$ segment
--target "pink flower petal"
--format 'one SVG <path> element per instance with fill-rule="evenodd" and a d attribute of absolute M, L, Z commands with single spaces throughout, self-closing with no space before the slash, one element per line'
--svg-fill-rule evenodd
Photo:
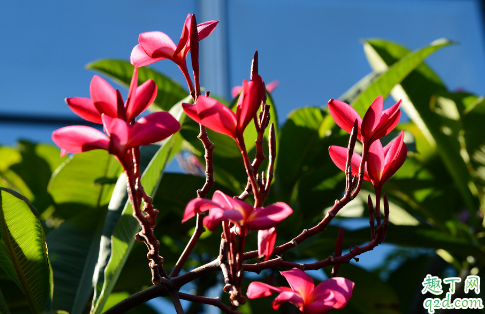
<path fill-rule="evenodd" d="M 117 102 L 117 95 L 115 89 L 107 82 L 99 76 L 95 75 L 91 81 L 90 87 L 90 91 L 92 102 L 93 100 L 94 105 L 101 114 L 105 114 L 111 117 L 118 117 Z"/>
<path fill-rule="evenodd" d="M 236 86 L 231 89 L 231 94 L 233 98 L 237 97 L 243 88 L 242 86 Z"/>
<path fill-rule="evenodd" d="M 275 80 L 273 81 L 268 84 L 266 84 L 266 90 L 270 93 L 272 93 L 277 86 L 279 85 L 279 81 L 277 80 Z"/>
<path fill-rule="evenodd" d="M 181 127 L 179 122 L 168 112 L 155 112 L 139 119 L 134 125 L 130 125 L 129 136 L 129 141 L 128 148 L 151 144 L 162 140 L 170 136 L 180 130 Z"/>
<path fill-rule="evenodd" d="M 274 248 L 275 243 L 277 234 L 276 232 L 276 228 L 274 227 L 266 230 L 259 230 L 258 233 L 258 255 L 261 255 L 260 256 L 264 254 L 264 260 L 268 260 L 271 255 Z"/>
<path fill-rule="evenodd" d="M 184 103 L 183 108 L 186 114 L 195 121 L 211 129 L 216 132 L 228 135 L 234 138 L 236 137 L 236 128 L 237 124 L 236 115 L 227 107 L 216 100 L 209 97 L 199 96 L 197 102 L 195 105 Z"/>
<path fill-rule="evenodd" d="M 382 113 L 383 103 L 383 99 L 380 94 L 373 102 L 370 107 L 367 111 L 363 119 L 361 133 L 364 140 L 370 140 L 380 121 Z"/>
<path fill-rule="evenodd" d="M 165 57 L 153 58 L 147 55 L 146 53 L 138 43 L 133 49 L 130 58 L 131 65 L 132 64 L 137 67 L 141 67 L 146 66 L 161 60 L 165 59 Z"/>
<path fill-rule="evenodd" d="M 400 107 L 402 101 L 400 99 L 397 103 L 388 109 L 383 111 L 379 123 L 374 131 L 374 134 L 372 135 L 372 139 L 375 140 L 379 139 L 385 136 L 391 132 L 395 128 L 399 122 L 401 114 Z"/>
<path fill-rule="evenodd" d="M 102 116 L 104 126 L 106 130 L 110 137 L 110 142 L 109 153 L 119 156 L 124 156 L 128 148 L 127 145 L 130 138 L 130 125 L 125 121 L 121 119 L 117 118 L 112 118 L 104 114 Z"/>
<path fill-rule="evenodd" d="M 190 36 L 191 22 L 191 14 L 189 13 L 184 24 L 181 36 L 178 44 L 174 52 L 173 51 L 173 55 L 175 55 L 179 54 L 182 50 L 183 49 L 187 47 L 187 50 L 191 48 L 188 47 L 189 43 Z M 185 54 L 187 53 L 183 52 L 181 53 L 187 55 Z"/>
<path fill-rule="evenodd" d="M 404 141 L 404 131 L 401 131 L 399 135 L 399 136 L 389 143 L 384 147 L 383 152 L 385 156 L 385 166 L 386 164 L 385 172 L 391 163 L 397 156 L 401 148 Z"/>
<path fill-rule="evenodd" d="M 352 291 L 354 286 L 353 282 L 345 278 L 339 277 L 336 277 L 329 279 L 322 282 L 316 287 L 313 293 L 312 298 L 316 303 L 321 300 L 325 300 L 325 304 L 332 307 L 337 309 L 345 306 L 352 296 Z M 330 294 L 334 294 L 332 298 L 328 298 Z"/>
<path fill-rule="evenodd" d="M 314 288 L 314 282 L 312 278 L 302 270 L 295 268 L 288 271 L 282 271 L 280 272 L 286 279 L 290 285 L 293 291 L 297 292 L 303 299 L 303 300 L 307 300 L 313 292 Z"/>
<path fill-rule="evenodd" d="M 214 231 L 217 227 L 219 223 L 224 220 L 231 220 L 238 225 L 243 220 L 243 216 L 239 211 L 235 210 L 226 210 L 222 208 L 215 207 L 210 210 L 209 215 L 205 217 L 203 221 L 204 225 L 208 227 L 209 230 Z"/>
<path fill-rule="evenodd" d="M 109 136 L 110 136 L 111 128 L 112 128 L 111 125 L 113 121 L 114 118 L 111 117 L 106 115 L 107 114 L 102 114 L 102 120 L 104 132 Z"/>
<path fill-rule="evenodd" d="M 276 310 L 280 307 L 281 304 L 285 302 L 289 302 L 297 306 L 297 307 L 301 307 L 304 303 L 304 301 L 302 297 L 297 293 L 292 291 L 283 291 L 276 297 L 272 304 L 273 309 Z"/>
<path fill-rule="evenodd" d="M 271 228 L 276 226 L 289 216 L 293 211 L 287 204 L 282 202 L 279 202 L 274 204 L 267 206 L 263 208 L 258 208 L 252 212 L 252 214 L 246 219 L 245 226 L 250 229 L 257 230 L 262 230 Z"/>
<path fill-rule="evenodd" d="M 205 38 L 211 34 L 219 22 L 220 21 L 213 20 L 212 21 L 208 21 L 197 25 L 197 29 L 198 33 L 199 41 Z"/>
<path fill-rule="evenodd" d="M 385 162 L 385 158 L 383 149 L 380 140 L 376 140 L 371 144 L 369 151 L 369 155 L 367 163 L 367 168 L 369 176 L 372 180 L 374 185 L 378 185 L 381 181 L 384 169 Z"/>
<path fill-rule="evenodd" d="M 330 312 L 330 311 L 335 308 L 331 305 L 335 304 L 335 301 L 334 294 L 330 291 L 328 295 L 325 299 L 319 299 L 315 301 L 312 303 L 304 305 L 301 309 L 301 312 L 305 314 L 324 314 Z"/>
<path fill-rule="evenodd" d="M 82 118 L 88 121 L 96 123 L 102 124 L 101 114 L 94 105 L 90 98 L 78 97 L 72 98 L 66 98 L 65 100 L 68 105 L 72 111 Z"/>
<path fill-rule="evenodd" d="M 54 131 L 52 135 L 52 139 L 62 150 L 62 156 L 69 152 L 72 153 L 78 153 L 98 149 L 102 149 L 109 150 L 109 138 L 101 132 L 93 128 L 86 126 L 68 126 Z"/>
<path fill-rule="evenodd" d="M 149 57 L 154 58 L 164 58 L 173 59 L 173 55 L 177 47 L 171 39 L 164 33 L 157 31 L 152 32 L 141 33 L 139 36 L 139 43 L 142 48 Z"/>
<path fill-rule="evenodd" d="M 245 79 L 243 82 L 243 91 L 238 100 L 236 118 L 237 116 L 237 126 L 238 132 L 242 135 L 244 130 L 249 123 L 254 117 L 260 106 L 263 98 L 265 94 L 264 83 L 259 75 L 254 75 L 251 81 L 247 82 Z"/>
<path fill-rule="evenodd" d="M 407 147 L 403 141 L 404 137 L 404 133 L 402 130 L 400 135 L 397 139 L 390 143 L 386 146 L 385 153 L 387 150 L 386 158 L 386 162 L 382 181 L 384 182 L 390 178 L 403 164 L 407 156 Z"/>
<path fill-rule="evenodd" d="M 345 171 L 347 156 L 347 148 L 336 146 L 330 146 L 329 151 L 330 156 L 335 165 L 341 170 Z M 353 174 L 358 174 L 361 161 L 362 157 L 354 151 L 351 162 L 351 168 Z M 367 170 L 367 166 L 364 169 L 364 180 L 370 181 Z"/>
<path fill-rule="evenodd" d="M 243 219 L 245 220 L 251 215 L 254 210 L 254 208 L 250 205 L 238 199 L 235 199 L 225 194 L 220 191 L 216 191 L 213 196 L 212 200 L 223 208 L 226 209 L 233 209 L 237 210 L 243 215 Z"/>
<path fill-rule="evenodd" d="M 137 116 L 147 109 L 154 101 L 157 95 L 157 85 L 153 80 L 149 79 L 143 84 L 136 88 L 135 101 L 131 100 L 128 108 L 126 108 L 128 121 Z"/>
<path fill-rule="evenodd" d="M 199 65 L 199 38 L 197 28 L 195 15 L 191 15 L 190 29 L 189 48 L 191 52 L 191 58 L 195 89 L 198 96 L 200 93 L 200 88 Z"/>
<path fill-rule="evenodd" d="M 186 222 L 188 220 L 193 217 L 198 213 L 200 213 L 209 210 L 213 208 L 219 208 L 219 205 L 211 201 L 210 200 L 197 198 L 190 201 L 187 205 L 185 209 L 182 221 L 182 223 Z"/>
<path fill-rule="evenodd" d="M 260 282 L 251 282 L 248 287 L 247 292 L 247 296 L 249 299 L 253 299 L 267 297 L 271 295 L 273 293 L 280 293 L 284 291 L 282 288 L 287 288 L 285 289 L 286 291 L 290 290 L 288 288 L 284 287 L 280 287 L 280 288 L 276 287 Z"/>
<path fill-rule="evenodd" d="M 352 130 L 356 118 L 358 122 L 358 130 L 359 128 L 358 138 L 361 139 L 361 129 L 362 119 L 358 114 L 355 109 L 354 109 L 349 105 L 341 101 L 334 99 L 329 99 L 328 106 L 330 113 L 337 125 L 350 134 Z"/>

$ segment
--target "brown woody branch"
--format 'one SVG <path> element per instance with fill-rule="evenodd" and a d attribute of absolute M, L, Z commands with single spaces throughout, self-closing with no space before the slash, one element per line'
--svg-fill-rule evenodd
<path fill-rule="evenodd" d="M 200 237 L 206 230 L 202 224 L 203 220 L 203 215 L 199 213 L 198 213 L 196 217 L 196 227 L 192 236 L 187 245 L 176 264 L 170 275 L 170 277 L 177 277 L 179 273 L 197 242 Z"/>
<path fill-rule="evenodd" d="M 374 217 L 374 209 L 371 196 L 369 194 L 368 197 L 368 201 L 369 217 L 369 221 L 371 233 L 371 238 L 373 239 L 375 238 L 375 234 Z"/>
<path fill-rule="evenodd" d="M 203 144 L 205 152 L 206 168 L 205 175 L 206 173 L 206 180 L 204 185 L 202 189 L 197 190 L 197 194 L 198 198 L 205 198 L 209 190 L 212 186 L 215 181 L 213 174 L 213 153 L 214 145 L 209 139 L 207 133 L 206 127 L 200 124 L 200 133 L 198 137 Z M 176 277 L 184 265 L 191 252 L 195 246 L 202 233 L 206 231 L 202 223 L 203 216 L 201 214 L 197 214 L 196 223 L 196 227 L 192 236 L 182 254 L 176 264 L 170 275 L 172 277 Z M 209 91 L 206 91 L 206 96 L 208 97 L 210 93 Z M 196 98 L 193 99 L 196 101 Z"/>
<path fill-rule="evenodd" d="M 178 291 L 174 290 L 170 290 L 170 292 L 169 292 L 177 314 L 185 314 L 181 304 Z"/>
<path fill-rule="evenodd" d="M 342 208 L 348 204 L 353 198 L 352 189 L 355 185 L 355 181 L 351 171 L 346 171 L 346 190 L 344 195 L 341 200 L 336 200 L 334 205 L 330 211 L 326 215 L 319 224 L 310 229 L 303 230 L 302 233 L 290 241 L 277 247 L 273 251 L 274 254 L 280 255 L 285 251 L 297 246 L 300 243 L 312 236 L 324 231 L 326 227 Z M 350 168 L 353 151 L 357 138 L 358 127 L 357 126 L 357 122 L 355 122 L 351 134 L 348 146 L 347 168 Z M 255 258 L 259 255 L 257 251 L 252 251 L 244 254 L 244 260 Z"/>
<path fill-rule="evenodd" d="M 156 238 L 153 232 L 153 228 L 156 222 L 156 217 L 158 213 L 152 206 L 143 208 L 147 210 L 147 215 L 144 215 L 141 210 L 140 205 L 142 201 L 142 191 L 140 179 L 139 162 L 139 148 L 135 148 L 127 153 L 129 164 L 125 165 L 125 171 L 127 175 L 127 189 L 130 201 L 133 208 L 133 215 L 139 223 L 142 230 L 135 235 L 135 239 L 139 241 L 143 241 L 146 245 L 149 251 L 147 256 L 150 261 L 149 265 L 152 273 L 152 283 L 156 285 L 160 284 L 161 280 L 161 276 L 166 277 L 167 275 L 163 267 L 163 259 L 159 254 L 160 243 Z"/>
<path fill-rule="evenodd" d="M 241 314 L 241 313 L 231 309 L 220 301 L 220 298 L 210 298 L 201 296 L 197 296 L 189 294 L 179 292 L 178 294 L 180 298 L 186 300 L 199 303 L 212 305 L 218 307 L 222 311 L 229 314 Z"/>
<path fill-rule="evenodd" d="M 254 272 L 259 274 L 262 270 L 277 267 L 281 267 L 290 269 L 293 268 L 297 268 L 303 270 L 317 270 L 332 265 L 338 265 L 344 263 L 349 263 L 351 259 L 359 260 L 355 257 L 371 250 L 372 250 L 382 242 L 387 232 L 389 213 L 389 205 L 386 195 L 384 198 L 385 209 L 384 222 L 381 227 L 377 229 L 377 235 L 368 244 L 361 247 L 354 245 L 347 254 L 335 257 L 331 256 L 324 260 L 313 263 L 306 264 L 284 261 L 280 255 L 275 259 L 253 264 L 244 264 L 243 267 L 244 271 L 249 272 Z"/>

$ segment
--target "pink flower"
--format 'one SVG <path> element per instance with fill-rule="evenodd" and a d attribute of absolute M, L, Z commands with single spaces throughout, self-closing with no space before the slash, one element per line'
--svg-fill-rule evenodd
<path fill-rule="evenodd" d="M 177 46 L 165 33 L 157 31 L 143 33 L 139 35 L 139 45 L 135 46 L 132 52 L 130 60 L 135 67 L 142 67 L 164 59 L 170 59 L 178 65 L 190 86 L 191 82 L 186 63 L 187 54 L 190 50 L 191 33 L 192 29 L 191 22 L 196 19 L 190 14 L 188 14 Z M 198 39 L 201 40 L 210 35 L 217 25 L 218 21 L 209 21 L 197 25 Z M 198 58 L 198 55 L 191 58 Z"/>
<path fill-rule="evenodd" d="M 245 128 L 254 117 L 264 97 L 264 83 L 259 75 L 255 74 L 249 82 L 245 80 L 243 82 L 243 91 L 238 100 L 237 109 L 236 114 L 230 109 L 213 98 L 203 96 L 199 96 L 196 104 L 183 103 L 183 109 L 187 115 L 197 122 L 219 133 L 226 134 L 236 139 L 241 139 Z"/>
<path fill-rule="evenodd" d="M 352 292 L 354 285 L 353 281 L 340 277 L 336 277 L 323 281 L 315 287 L 313 279 L 306 273 L 296 268 L 280 272 L 286 279 L 290 285 L 291 289 L 287 287 L 274 287 L 264 283 L 258 282 L 253 282 L 248 286 L 247 295 L 250 299 L 266 297 L 274 293 L 279 293 L 272 305 L 274 310 L 277 310 L 283 302 L 289 302 L 297 306 L 302 313 L 309 314 L 320 314 L 327 313 L 331 310 L 345 307 L 345 306 L 352 296 Z"/>
<path fill-rule="evenodd" d="M 280 202 L 265 207 L 255 208 L 240 200 L 235 199 L 217 190 L 211 200 L 203 199 L 195 199 L 189 202 L 186 207 L 183 218 L 182 223 L 193 217 L 198 213 L 210 210 L 209 215 L 204 218 L 203 222 L 212 232 L 216 229 L 219 223 L 224 220 L 231 220 L 240 228 L 245 228 L 253 230 L 259 230 L 258 237 L 258 250 L 260 255 L 264 253 L 267 258 L 271 255 L 274 246 L 276 234 L 275 227 L 290 215 L 293 211 L 287 204 Z"/>
<path fill-rule="evenodd" d="M 87 126 L 70 126 L 59 129 L 53 132 L 52 139 L 61 149 L 61 155 L 63 156 L 67 153 L 78 153 L 98 149 L 104 149 L 117 156 L 123 163 L 128 149 L 161 141 L 179 130 L 180 126 L 179 122 L 167 112 L 156 112 L 139 119 L 136 123 L 130 124 L 123 120 L 118 118 L 113 118 L 103 113 L 102 118 L 105 130 L 108 132 L 109 137 L 100 131 Z"/>
<path fill-rule="evenodd" d="M 116 90 L 107 82 L 102 78 L 96 75 L 91 81 L 90 89 L 91 99 L 82 97 L 66 98 L 66 102 L 75 113 L 84 119 L 91 122 L 102 124 L 101 114 L 104 114 L 113 118 L 119 118 L 126 121 L 130 121 L 147 109 L 150 104 L 155 100 L 157 93 L 157 87 L 155 82 L 150 79 L 138 87 L 132 86 L 129 91 L 136 90 L 136 94 L 135 99 L 126 104 L 126 108 L 120 93 Z"/>
<path fill-rule="evenodd" d="M 266 84 L 266 88 L 267 92 L 271 93 L 279 84 L 279 80 L 275 80 L 268 84 Z M 231 89 L 231 94 L 233 98 L 237 97 L 243 88 L 243 86 L 236 86 Z"/>
<path fill-rule="evenodd" d="M 400 110 L 401 100 L 388 109 L 383 111 L 383 100 L 382 96 L 378 96 L 372 103 L 362 120 L 358 113 L 350 105 L 338 100 L 332 99 L 328 102 L 328 106 L 330 113 L 337 124 L 339 126 L 347 132 L 351 133 L 356 118 L 358 122 L 358 139 L 363 143 L 365 148 L 367 148 L 375 141 L 390 133 L 398 123 L 400 118 Z"/>
<path fill-rule="evenodd" d="M 405 160 L 407 155 L 407 148 L 404 142 L 404 131 L 401 131 L 400 136 L 383 148 L 380 140 L 374 141 L 369 150 L 369 154 L 367 162 L 365 166 L 364 180 L 370 181 L 374 186 L 376 190 L 380 192 L 385 181 L 387 180 L 401 167 Z M 329 149 L 329 153 L 332 160 L 339 169 L 345 171 L 347 152 L 347 148 L 335 146 L 331 146 Z M 351 162 L 352 172 L 357 173 L 361 162 L 361 156 L 354 152 Z"/>

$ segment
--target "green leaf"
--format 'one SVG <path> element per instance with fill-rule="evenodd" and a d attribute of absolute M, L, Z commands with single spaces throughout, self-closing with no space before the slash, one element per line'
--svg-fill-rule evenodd
<path fill-rule="evenodd" d="M 340 100 L 348 104 L 351 104 L 354 100 L 358 98 L 360 94 L 364 93 L 369 87 L 381 74 L 382 73 L 375 72 L 371 72 L 356 83 L 348 90 L 342 95 L 338 98 Z"/>
<path fill-rule="evenodd" d="M 82 210 L 103 207 L 107 205 L 111 196 L 114 185 L 110 184 L 96 184 L 95 182 L 101 179 L 106 180 L 106 178 L 116 179 L 122 171 L 122 167 L 114 156 L 103 150 L 94 150 L 72 156 L 57 169 L 52 178 L 49 184 L 48 189 L 56 205 L 56 210 L 55 214 L 62 217 L 63 219 L 67 219 L 80 213 Z"/>
<path fill-rule="evenodd" d="M 295 109 L 289 116 L 281 131 L 281 135 L 279 140 L 278 163 L 275 171 L 276 173 L 278 193 L 282 200 L 289 200 L 295 184 L 302 174 L 314 168 L 318 168 L 327 162 L 331 162 L 327 152 L 328 145 L 325 145 L 321 140 L 329 134 L 329 125 L 333 125 L 333 120 L 324 119 L 328 114 L 320 108 L 312 107 Z M 324 157 L 321 159 L 315 156 Z M 338 144 L 338 141 L 333 143 Z"/>
<path fill-rule="evenodd" d="M 461 111 L 452 102 L 445 102 L 437 103 L 434 95 L 447 93 L 446 88 L 434 72 L 423 64 L 418 67 L 414 66 L 406 70 L 416 70 L 412 73 L 396 88 L 392 92 L 394 99 L 403 99 L 403 107 L 407 114 L 420 129 L 432 147 L 436 148 L 447 169 L 454 181 L 457 189 L 459 190 L 466 205 L 471 212 L 472 219 L 476 220 L 474 209 L 478 206 L 472 191 L 477 191 L 472 178 L 460 153 L 460 146 L 457 140 L 453 135 L 453 125 L 457 123 Z M 420 59 L 441 48 L 451 43 L 443 40 L 436 41 L 429 46 L 415 52 L 411 52 L 407 49 L 395 43 L 376 39 L 364 41 L 364 48 L 368 59 L 372 67 L 376 70 L 388 69 L 386 74 L 394 69 L 398 69 L 405 64 L 410 64 L 412 59 Z M 363 102 L 371 100 L 377 93 L 364 98 L 355 103 L 360 103 L 359 108 L 363 109 Z"/>
<path fill-rule="evenodd" d="M 8 307 L 4 297 L 1 291 L 0 292 L 0 313 L 5 314 L 10 314 L 10 311 Z"/>
<path fill-rule="evenodd" d="M 444 178 L 436 176 L 433 172 L 414 155 L 408 157 L 404 164 L 384 186 L 384 191 L 392 200 L 406 210 L 410 214 L 420 218 L 434 226 L 443 229 L 445 221 L 453 217 L 456 208 L 460 208 L 462 203 L 460 194 L 457 191 L 450 177 L 445 176 Z M 441 164 L 439 159 L 434 163 Z"/>
<path fill-rule="evenodd" d="M 345 308 L 338 310 L 342 313 L 365 313 L 388 314 L 399 314 L 398 307 L 399 307 L 399 303 L 397 295 L 390 285 L 382 281 L 378 276 L 359 267 L 351 264 L 347 265 L 340 265 L 338 276 L 348 279 L 355 283 L 352 293 L 352 297 Z"/>
<path fill-rule="evenodd" d="M 92 276 L 98 256 L 99 246 L 106 211 L 96 208 L 91 210 L 85 210 L 74 217 L 61 224 L 58 228 L 50 232 L 47 237 L 51 262 L 54 274 L 55 283 L 54 298 L 52 308 L 55 310 L 64 310 L 70 313 L 81 313 L 84 309 L 93 289 L 92 286 Z"/>
<path fill-rule="evenodd" d="M 31 314 L 32 312 L 30 308 L 29 303 L 22 290 L 3 270 L 0 266 L 0 289 L 6 302 L 6 306 L 9 308 L 10 312 L 16 313 L 20 313 Z"/>
<path fill-rule="evenodd" d="M 140 85 L 149 79 L 154 80 L 157 85 L 158 91 L 156 99 L 151 107 L 152 110 L 154 105 L 158 108 L 156 109 L 167 111 L 180 101 L 186 97 L 188 93 L 177 82 L 154 70 L 147 67 L 139 67 L 138 84 Z M 107 75 L 119 83 L 124 86 L 129 87 L 133 73 L 134 67 L 129 62 L 121 60 L 105 59 L 95 61 L 86 65 L 87 69 L 95 70 Z"/>
<path fill-rule="evenodd" d="M 370 43 L 373 40 L 368 40 L 364 41 L 364 50 L 371 65 L 376 72 L 383 72 L 370 86 L 353 101 L 352 105 L 359 114 L 363 115 L 372 102 L 377 96 L 382 95 L 384 99 L 389 95 L 394 86 L 400 83 L 430 55 L 436 51 L 453 43 L 445 39 L 439 39 L 430 44 L 430 45 L 404 55 L 392 65 L 380 63 L 376 60 L 382 59 L 372 47 Z"/>
<path fill-rule="evenodd" d="M 429 272 L 430 256 L 425 255 L 421 255 L 415 258 L 409 258 L 395 270 L 391 274 L 387 281 L 396 292 L 399 297 L 399 304 L 401 313 L 411 313 L 410 309 L 414 306 L 413 301 L 416 295 L 421 295 L 422 283 L 426 275 L 426 272 Z M 403 258 L 402 254 L 396 258 L 400 259 Z"/>
<path fill-rule="evenodd" d="M 3 156 L 0 160 L 0 185 L 7 188 L 14 190 L 20 193 L 29 199 L 33 199 L 35 197 L 28 186 L 24 181 L 21 176 L 11 169 L 10 168 L 11 166 L 22 162 L 22 156 L 20 152 L 16 149 L 6 146 L 2 146 L 0 149 L 0 156 Z"/>
<path fill-rule="evenodd" d="M 485 118 L 485 98 L 481 97 L 475 99 L 471 105 L 467 106 L 462 116 L 463 138 L 465 147 L 469 157 L 469 168 L 474 179 L 479 189 L 479 194 L 482 206 L 482 212 L 485 212 L 485 209 L 483 205 L 485 202 L 485 133 L 484 135 L 482 124 Z"/>
<path fill-rule="evenodd" d="M 101 313 L 102 310 L 115 284 L 128 257 L 130 251 L 135 241 L 134 236 L 138 232 L 140 227 L 137 221 L 132 215 L 133 210 L 130 203 L 127 201 L 123 214 L 115 228 L 112 237 L 112 248 L 111 257 L 104 272 L 104 280 L 96 284 L 91 313 Z M 162 146 L 153 158 L 148 166 L 143 173 L 141 181 L 143 187 L 148 195 L 155 195 L 165 167 L 171 155 L 171 150 L 175 147 L 179 146 L 182 140 L 180 135 L 177 133 L 172 136 L 164 140 Z M 185 117 L 180 103 L 171 110 L 172 115 L 182 123 Z"/>
<path fill-rule="evenodd" d="M 309 171 L 305 173 L 300 177 L 298 187 L 298 196 L 300 208 L 300 213 L 311 219 L 317 215 L 320 219 L 323 218 L 323 210 L 334 203 L 336 199 L 340 198 L 345 186 L 345 177 L 344 172 L 339 169 L 331 162 L 327 162 L 326 164 L 314 171 Z"/>
<path fill-rule="evenodd" d="M 82 311 L 92 292 L 92 278 L 98 255 L 100 239 L 107 207 L 114 187 L 110 182 L 117 178 L 122 168 L 116 159 L 105 150 L 95 150 L 71 156 L 54 174 L 49 185 L 49 190 L 56 204 L 56 210 L 54 214 L 66 220 L 60 227 L 50 232 L 47 239 L 49 245 L 56 286 L 54 297 L 53 310 L 64 310 L 74 314 Z"/>
<path fill-rule="evenodd" d="M 18 150 L 22 157 L 22 162 L 11 166 L 11 169 L 17 173 L 26 183 L 34 195 L 46 192 L 47 186 L 52 175 L 56 168 L 68 158 L 66 157 L 61 157 L 59 148 L 51 145 L 43 144 L 37 144 L 26 141 L 19 141 L 17 144 Z"/>
<path fill-rule="evenodd" d="M 51 298 L 50 267 L 48 257 L 44 231 L 36 210 L 23 196 L 11 190 L 0 188 L 0 266 L 24 293 L 26 298 L 33 313 L 42 313 L 46 306 L 46 301 Z"/>
<path fill-rule="evenodd" d="M 100 240 L 98 257 L 92 282 L 96 282 L 98 286 L 102 286 L 104 279 L 104 271 L 110 259 L 112 250 L 112 240 L 111 236 L 122 214 L 128 199 L 127 187 L 127 180 L 126 173 L 122 172 L 118 179 L 108 206 L 108 212 L 104 224 L 102 232 L 103 235 Z M 140 168 L 142 172 L 144 171 L 159 148 L 158 144 L 157 145 L 144 146 L 140 148 Z M 143 259 L 145 256 L 143 253 Z M 74 312 L 70 314 L 75 314 Z"/>
<path fill-rule="evenodd" d="M 19 141 L 15 149 L 7 147 L 0 147 L 0 153 L 3 159 L 0 163 L 0 184 L 8 188 L 15 190 L 28 198 L 41 214 L 52 206 L 52 200 L 47 191 L 47 186 L 52 174 L 59 165 L 67 159 L 67 157 L 60 157 L 60 150 L 52 145 L 42 144 L 37 144 L 26 141 Z"/>

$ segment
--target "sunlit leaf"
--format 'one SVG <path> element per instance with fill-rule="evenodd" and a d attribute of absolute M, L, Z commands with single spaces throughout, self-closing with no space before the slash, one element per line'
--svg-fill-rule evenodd
<path fill-rule="evenodd" d="M 0 187 L 0 266 L 22 291 L 33 313 L 42 313 L 45 308 L 47 300 L 51 298 L 50 266 L 47 253 L 47 249 L 44 232 L 36 210 L 23 196 L 13 191 Z"/>
<path fill-rule="evenodd" d="M 60 216 L 65 219 L 76 215 L 85 209 L 100 208 L 108 204 L 113 188 L 113 184 L 96 184 L 95 182 L 101 179 L 112 178 L 116 179 L 122 171 L 122 167 L 114 156 L 103 150 L 95 150 L 73 155 L 68 160 L 61 165 L 53 175 L 48 187 L 48 189 L 56 205 L 56 215 Z"/>

